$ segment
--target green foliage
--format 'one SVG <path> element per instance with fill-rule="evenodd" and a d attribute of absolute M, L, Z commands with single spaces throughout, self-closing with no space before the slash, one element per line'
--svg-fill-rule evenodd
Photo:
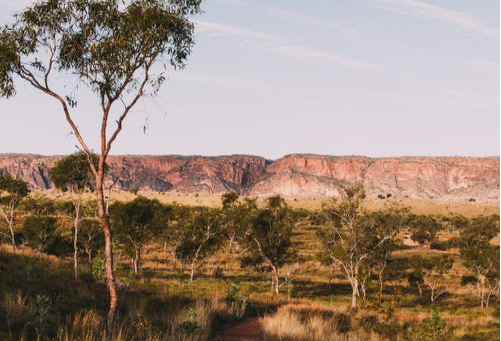
<path fill-rule="evenodd" d="M 51 180 L 57 188 L 64 192 L 68 191 L 77 192 L 83 191 L 87 189 L 92 189 L 94 177 L 89 164 L 89 158 L 85 152 L 77 152 L 63 158 L 58 161 L 55 166 L 50 169 L 49 175 Z M 92 153 L 92 162 L 96 168 L 98 167 L 99 157 Z"/>
<path fill-rule="evenodd" d="M 0 237 L 9 237 L 14 248 L 16 243 L 14 228 L 15 220 L 15 211 L 16 207 L 21 200 L 28 196 L 30 191 L 26 182 L 21 179 L 14 179 L 9 175 L 0 175 L 0 217 L 4 220 L 8 227 L 9 232 L 0 231 Z M 1 70 L 0 72 L 0 79 L 1 77 Z M 0 60 L 0 66 L 1 64 L 1 58 Z"/>
<path fill-rule="evenodd" d="M 209 256 L 213 255 L 221 246 L 221 233 L 220 214 L 219 210 L 203 207 L 195 207 L 190 209 L 186 209 L 179 212 L 178 221 L 179 231 L 181 238 L 175 250 L 177 257 L 187 265 L 191 271 L 191 279 L 193 279 L 194 273 L 202 266 Z"/>
<path fill-rule="evenodd" d="M 227 237 L 229 244 L 229 252 L 239 251 L 240 244 L 244 243 L 244 235 L 247 229 L 252 223 L 253 216 L 257 208 L 256 201 L 248 198 L 246 198 L 242 201 L 239 200 L 239 195 L 233 192 L 229 192 L 222 195 L 221 202 L 222 200 L 221 219 L 221 227 L 223 234 Z"/>
<path fill-rule="evenodd" d="M 52 302 L 51 298 L 45 295 L 36 295 L 34 304 L 32 324 L 39 327 L 43 327 L 52 310 Z"/>
<path fill-rule="evenodd" d="M 469 225 L 461 230 L 460 235 L 456 242 L 460 248 L 460 254 L 464 264 L 470 271 L 480 284 L 480 291 L 481 307 L 488 306 L 489 302 L 490 294 L 486 294 L 484 290 L 493 291 L 499 287 L 500 265 L 500 247 L 496 245 L 491 245 L 491 240 L 499 234 L 500 225 L 499 224 L 499 215 L 495 215 L 488 217 L 480 217 L 472 219 Z"/>
<path fill-rule="evenodd" d="M 389 207 L 384 210 L 366 212 L 361 209 L 361 204 L 365 197 L 365 191 L 361 185 L 355 185 L 345 189 L 343 200 L 333 199 L 330 205 L 324 205 L 321 213 L 324 219 L 322 228 L 318 230 L 317 236 L 322 245 L 322 249 L 325 259 L 331 264 L 340 266 L 344 274 L 352 286 L 352 308 L 356 309 L 356 299 L 359 289 L 359 281 L 364 282 L 368 277 L 367 266 L 379 268 L 381 277 L 395 245 L 391 243 L 394 237 L 402 228 L 406 222 L 407 209 L 396 206 Z"/>
<path fill-rule="evenodd" d="M 226 192 L 228 193 L 224 193 L 221 198 L 222 204 L 223 209 L 227 208 L 234 204 L 238 201 L 239 197 L 239 196 L 237 193 L 233 192 Z"/>
<path fill-rule="evenodd" d="M 103 233 L 102 228 L 100 222 L 96 219 L 86 218 L 88 219 L 82 219 L 79 224 L 79 247 L 86 253 L 89 264 L 93 263 L 92 262 L 92 258 L 104 247 L 103 242 Z"/>
<path fill-rule="evenodd" d="M 448 329 L 445 320 L 442 319 L 439 312 L 437 308 L 433 306 L 430 313 L 430 317 L 424 320 L 418 330 L 416 337 L 416 341 L 445 341 L 449 340 Z"/>
<path fill-rule="evenodd" d="M 29 187 L 28 189 L 28 184 L 21 179 L 15 179 L 8 175 L 0 175 L 0 194 L 7 193 L 9 196 L 17 201 L 27 196 L 30 192 Z"/>
<path fill-rule="evenodd" d="M 23 223 L 22 229 L 23 237 L 25 244 L 35 249 L 38 253 L 42 253 L 46 250 L 48 245 L 57 237 L 56 231 L 58 226 L 57 218 L 49 216 L 28 216 Z"/>
<path fill-rule="evenodd" d="M 431 256 L 427 257 L 415 256 L 409 257 L 409 263 L 413 270 L 409 275 L 408 279 L 409 283 L 418 286 L 424 284 L 430 291 L 430 296 L 431 302 L 434 302 L 437 298 L 445 293 L 447 289 L 442 283 L 444 277 L 452 268 L 455 260 L 448 254 L 443 255 Z"/>
<path fill-rule="evenodd" d="M 125 246 L 126 250 L 133 259 L 136 273 L 139 271 L 140 263 L 141 250 L 144 245 L 158 235 L 162 229 L 166 228 L 168 217 L 166 213 L 165 208 L 158 200 L 154 200 L 139 196 L 132 201 L 123 203 L 119 202 L 114 203 L 110 208 L 110 216 L 115 233 L 116 238 Z"/>
<path fill-rule="evenodd" d="M 291 209 L 287 205 L 282 197 L 278 196 L 273 196 L 266 199 L 265 207 L 255 211 L 247 231 L 247 242 L 250 249 L 250 253 L 268 265 L 273 266 L 278 268 L 294 260 L 296 256 L 296 250 L 293 249 L 291 239 L 294 229 L 294 222 Z"/>
<path fill-rule="evenodd" d="M 461 256 L 464 260 L 466 266 L 471 269 L 475 269 L 487 275 L 492 270 L 499 269 L 499 246 L 492 245 L 490 242 L 493 238 L 499 234 L 499 216 L 493 216 L 489 217 L 473 218 L 468 226 L 461 231 L 459 240 L 460 252 Z"/>
<path fill-rule="evenodd" d="M 138 195 L 139 191 L 139 188 L 135 187 L 131 188 L 129 192 L 134 195 Z"/>
<path fill-rule="evenodd" d="M 103 259 L 99 258 L 94 260 L 92 266 L 92 274 L 95 280 L 98 281 L 103 281 L 105 278 L 105 262 Z"/>
<path fill-rule="evenodd" d="M 407 223 L 410 227 L 411 231 L 411 239 L 416 242 L 422 245 L 425 244 L 429 246 L 433 243 L 437 241 L 437 233 L 442 230 L 442 226 L 438 220 L 434 216 L 428 215 L 418 215 L 410 214 Z"/>
<path fill-rule="evenodd" d="M 189 320 L 182 323 L 178 326 L 178 331 L 179 329 L 182 333 L 189 334 L 194 334 L 199 327 L 197 321 L 196 322 L 197 317 L 197 313 L 194 309 L 190 307 L 187 312 L 188 314 Z"/>
<path fill-rule="evenodd" d="M 65 201 L 59 202 L 43 196 L 37 196 L 33 195 L 25 198 L 20 202 L 19 208 L 26 214 L 33 215 L 56 215 L 59 213 L 65 214 L 73 211 L 73 205 L 69 202 Z"/>
<path fill-rule="evenodd" d="M 137 89 L 140 71 L 149 70 L 158 59 L 168 59 L 173 67 L 183 67 L 193 44 L 193 25 L 187 18 L 199 11 L 200 0 L 170 1 L 73 0 L 59 1 L 45 0 L 28 7 L 17 16 L 15 23 L 1 28 L 0 35 L 0 95 L 7 97 L 15 95 L 14 75 L 21 77 L 35 87 L 41 89 L 48 89 L 48 83 L 43 81 L 44 76 L 56 71 L 77 75 L 79 81 L 87 85 L 97 94 L 102 101 L 114 101 L 122 95 Z M 156 75 L 151 75 L 145 80 L 153 90 L 157 90 L 165 78 L 161 71 Z M 48 46 L 54 54 L 48 53 L 47 61 L 40 58 L 42 53 Z M 77 100 L 70 96 L 66 96 L 66 100 L 70 106 L 77 105 Z M 38 73 L 43 75 L 41 79 L 37 78 Z"/>

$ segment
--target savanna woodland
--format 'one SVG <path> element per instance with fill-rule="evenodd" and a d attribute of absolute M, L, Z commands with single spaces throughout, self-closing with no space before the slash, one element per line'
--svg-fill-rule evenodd
<path fill-rule="evenodd" d="M 200 0 L 41 0 L 17 14 L 11 23 L 0 28 L 0 94 L 7 98 L 29 85 L 60 105 L 61 119 L 68 123 L 81 151 L 60 159 L 49 172 L 55 189 L 49 193 L 30 188 L 27 183 L 6 174 L 0 176 L 0 340 L 198 340 L 217 340 L 222 330 L 259 316 L 259 338 L 271 341 L 377 340 L 458 341 L 499 340 L 499 215 L 481 210 L 465 213 L 439 205 L 442 213 L 418 211 L 385 193 L 379 196 L 380 205 L 371 205 L 361 184 L 347 185 L 338 198 L 326 198 L 315 208 L 295 204 L 295 199 L 276 196 L 255 199 L 232 192 L 217 195 L 218 204 L 205 205 L 192 197 L 191 205 L 165 199 L 164 194 L 133 190 L 128 194 L 112 188 L 118 179 L 109 179 L 107 159 L 129 113 L 143 96 L 156 94 L 166 79 L 166 71 L 184 67 L 194 42 L 194 18 L 200 11 Z M 91 150 L 74 120 L 73 111 L 78 105 L 75 88 L 85 88 L 96 96 L 99 107 L 86 119 L 98 121 L 99 151 Z"/>

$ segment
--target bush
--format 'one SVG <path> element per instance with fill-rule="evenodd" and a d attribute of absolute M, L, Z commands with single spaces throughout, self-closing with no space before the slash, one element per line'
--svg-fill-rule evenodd
<path fill-rule="evenodd" d="M 430 317 L 424 320 L 419 328 L 416 341 L 448 341 L 448 329 L 445 320 L 442 319 L 439 312 L 437 308 L 433 306 L 430 312 Z"/>

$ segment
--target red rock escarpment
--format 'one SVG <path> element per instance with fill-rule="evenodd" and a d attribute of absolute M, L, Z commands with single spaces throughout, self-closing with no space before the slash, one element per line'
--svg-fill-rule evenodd
<path fill-rule="evenodd" d="M 369 195 L 385 194 L 389 193 L 395 196 L 407 196 L 413 198 L 426 198 L 450 200 L 455 199 L 459 200 L 473 198 L 488 201 L 499 201 L 499 175 L 500 167 L 499 158 L 447 157 L 397 157 L 391 158 L 341 157 L 310 155 L 287 155 L 271 164 L 267 169 L 267 173 L 276 174 L 285 174 L 296 173 L 314 176 L 310 181 L 311 187 L 317 188 L 319 180 L 336 179 L 338 184 L 358 182 L 363 184 Z M 286 192 L 283 184 L 274 185 L 274 177 L 263 180 L 270 183 L 258 183 L 250 192 L 254 195 L 262 195 L 267 193 Z M 304 190 L 301 195 L 308 195 L 308 185 L 303 185 Z M 296 186 L 291 182 L 290 186 Z"/>
<path fill-rule="evenodd" d="M 210 157 L 169 155 L 165 156 L 111 156 L 108 160 L 110 171 L 107 181 L 118 176 L 117 188 L 125 190 L 135 187 L 144 190 L 158 191 L 216 193 L 232 190 L 244 194 L 260 196 L 274 194 L 299 197 L 310 196 L 336 196 L 344 185 L 357 182 L 362 183 L 370 196 L 390 193 L 394 196 L 407 196 L 413 198 L 428 198 L 447 201 L 467 200 L 472 197 L 479 201 L 497 202 L 499 198 L 499 158 L 447 157 L 409 157 L 375 158 L 352 156 L 341 157 L 299 154 L 285 156 L 272 162 L 261 157 L 240 155 Z M 52 187 L 48 174 L 50 169 L 61 156 L 43 156 L 27 154 L 0 154 L 0 173 L 7 173 L 27 181 L 31 186 L 46 189 Z"/>

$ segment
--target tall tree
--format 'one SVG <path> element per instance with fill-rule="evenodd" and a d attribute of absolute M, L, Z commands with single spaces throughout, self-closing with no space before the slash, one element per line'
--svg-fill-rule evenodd
<path fill-rule="evenodd" d="M 8 175 L 0 175 L 0 195 L 4 195 L 0 197 L 0 213 L 5 220 L 9 230 L 8 235 L 10 238 L 14 251 L 16 247 L 16 242 L 14 228 L 15 208 L 18 203 L 30 193 L 27 183 L 20 179 L 15 179 Z"/>
<path fill-rule="evenodd" d="M 318 233 L 319 239 L 323 246 L 323 251 L 332 263 L 339 265 L 352 287 L 352 297 L 351 308 L 356 310 L 359 292 L 360 274 L 361 267 L 367 258 L 391 241 L 404 224 L 405 209 L 396 208 L 373 212 L 363 212 L 360 205 L 365 198 L 365 191 L 361 185 L 355 185 L 344 189 L 342 200 L 333 199 L 331 204 L 324 206 L 322 211 L 325 225 Z"/>
<path fill-rule="evenodd" d="M 280 268 L 294 259 L 296 255 L 292 247 L 291 237 L 294 229 L 294 221 L 292 213 L 290 209 L 283 198 L 279 196 L 273 196 L 266 199 L 265 207 L 256 210 L 251 206 L 249 212 L 253 217 L 246 232 L 247 240 L 250 254 L 254 261 L 263 263 L 271 269 L 272 277 L 272 285 L 274 293 L 278 294 L 280 290 L 280 279 L 279 272 Z"/>
<path fill-rule="evenodd" d="M 55 166 L 50 169 L 49 175 L 56 188 L 64 192 L 69 193 L 73 208 L 74 215 L 73 224 L 73 242 L 74 274 L 75 278 L 78 278 L 78 239 L 79 225 L 81 218 L 81 206 L 83 194 L 93 188 L 95 179 L 89 166 L 88 158 L 86 152 L 78 152 L 60 159 Z M 95 168 L 98 163 L 98 156 L 93 153 L 91 157 Z"/>
<path fill-rule="evenodd" d="M 18 14 L 13 23 L 0 28 L 0 96 L 9 97 L 15 94 L 15 79 L 20 78 L 36 89 L 52 98 L 60 104 L 62 112 L 74 135 L 88 158 L 90 168 L 95 178 L 98 215 L 102 225 L 105 242 L 105 271 L 110 300 L 106 338 L 111 340 L 118 297 L 113 268 L 112 233 L 108 214 L 105 209 L 104 187 L 105 163 L 113 144 L 122 130 L 124 121 L 137 103 L 146 94 L 156 94 L 165 79 L 165 68 L 168 63 L 174 68 L 183 68 L 192 48 L 194 25 L 189 19 L 199 11 L 201 0 L 41 0 Z M 92 162 L 92 153 L 74 118 L 73 109 L 78 102 L 74 89 L 85 86 L 96 95 L 99 102 L 99 158 L 97 166 Z"/>

